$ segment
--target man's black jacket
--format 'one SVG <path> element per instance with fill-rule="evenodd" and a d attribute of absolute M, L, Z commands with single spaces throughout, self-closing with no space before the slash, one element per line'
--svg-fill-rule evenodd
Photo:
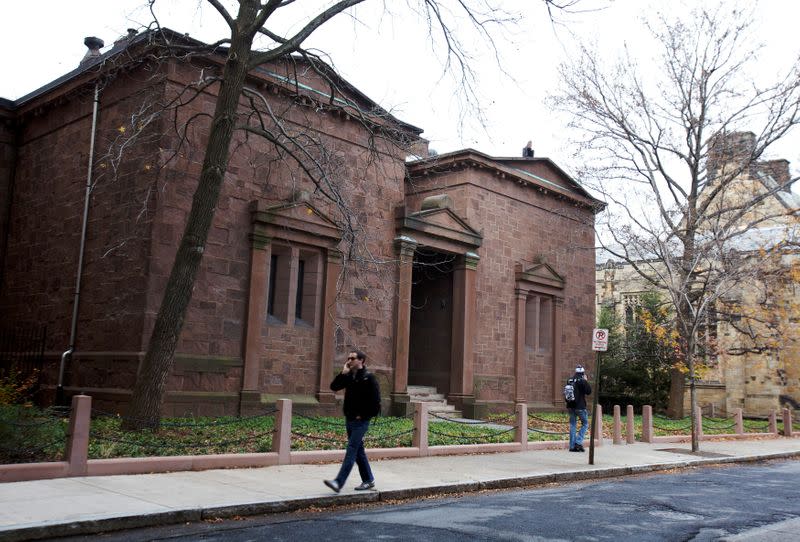
<path fill-rule="evenodd" d="M 373 374 L 363 368 L 356 371 L 351 371 L 346 374 L 341 373 L 335 377 L 330 386 L 331 390 L 337 391 L 345 388 L 344 409 L 345 417 L 349 420 L 361 419 L 366 421 L 380 413 L 380 393 L 378 381 Z"/>

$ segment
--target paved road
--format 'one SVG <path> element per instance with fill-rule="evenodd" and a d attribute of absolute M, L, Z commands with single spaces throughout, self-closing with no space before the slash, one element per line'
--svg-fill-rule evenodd
<path fill-rule="evenodd" d="M 316 514 L 296 514 L 148 529 L 90 537 L 93 542 L 157 540 L 183 541 L 312 541 L 343 540 L 452 541 L 468 542 L 489 540 L 526 541 L 583 540 L 588 541 L 705 541 L 728 540 L 785 542 L 800 539 L 800 461 L 784 461 L 752 465 L 716 467 L 525 490 L 491 492 L 393 505 L 344 509 Z M 74 541 L 90 538 L 69 538 Z"/>

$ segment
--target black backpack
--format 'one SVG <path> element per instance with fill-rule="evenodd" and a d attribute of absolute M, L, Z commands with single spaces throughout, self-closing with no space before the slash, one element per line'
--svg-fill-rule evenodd
<path fill-rule="evenodd" d="M 567 382 L 563 390 L 563 395 L 565 400 L 567 404 L 574 403 L 575 401 L 575 390 L 574 383 L 575 385 L 575 380 L 571 378 Z"/>

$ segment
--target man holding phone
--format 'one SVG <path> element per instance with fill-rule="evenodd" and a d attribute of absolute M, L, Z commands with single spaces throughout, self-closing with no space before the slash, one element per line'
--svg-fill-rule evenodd
<path fill-rule="evenodd" d="M 355 462 L 358 466 L 362 483 L 354 488 L 358 490 L 368 490 L 374 487 L 374 478 L 364 449 L 363 440 L 369 427 L 369 420 L 380 413 L 380 392 L 377 378 L 365 368 L 365 355 L 362 351 L 356 350 L 350 353 L 340 374 L 335 377 L 330 386 L 334 392 L 345 388 L 344 411 L 348 441 L 346 451 L 340 470 L 336 478 L 332 480 L 324 480 L 325 485 L 337 493 L 341 490 Z"/>

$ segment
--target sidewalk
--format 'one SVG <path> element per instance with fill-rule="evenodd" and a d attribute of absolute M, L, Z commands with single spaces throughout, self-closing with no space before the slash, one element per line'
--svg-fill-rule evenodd
<path fill-rule="evenodd" d="M 374 491 L 356 492 L 351 489 L 360 482 L 355 468 L 341 494 L 336 494 L 323 485 L 322 479 L 335 477 L 339 464 L 311 464 L 156 474 L 65 478 L 0 484 L 0 541 L 28 540 L 233 516 L 292 511 L 304 508 L 384 501 L 404 498 L 618 476 L 687 467 L 782 458 L 800 458 L 800 438 L 754 440 L 703 441 L 700 455 L 692 455 L 688 443 L 643 443 L 612 445 L 609 440 L 595 450 L 595 465 L 588 465 L 588 453 L 571 453 L 565 450 L 542 450 L 508 453 L 381 460 L 371 462 L 377 483 Z"/>

